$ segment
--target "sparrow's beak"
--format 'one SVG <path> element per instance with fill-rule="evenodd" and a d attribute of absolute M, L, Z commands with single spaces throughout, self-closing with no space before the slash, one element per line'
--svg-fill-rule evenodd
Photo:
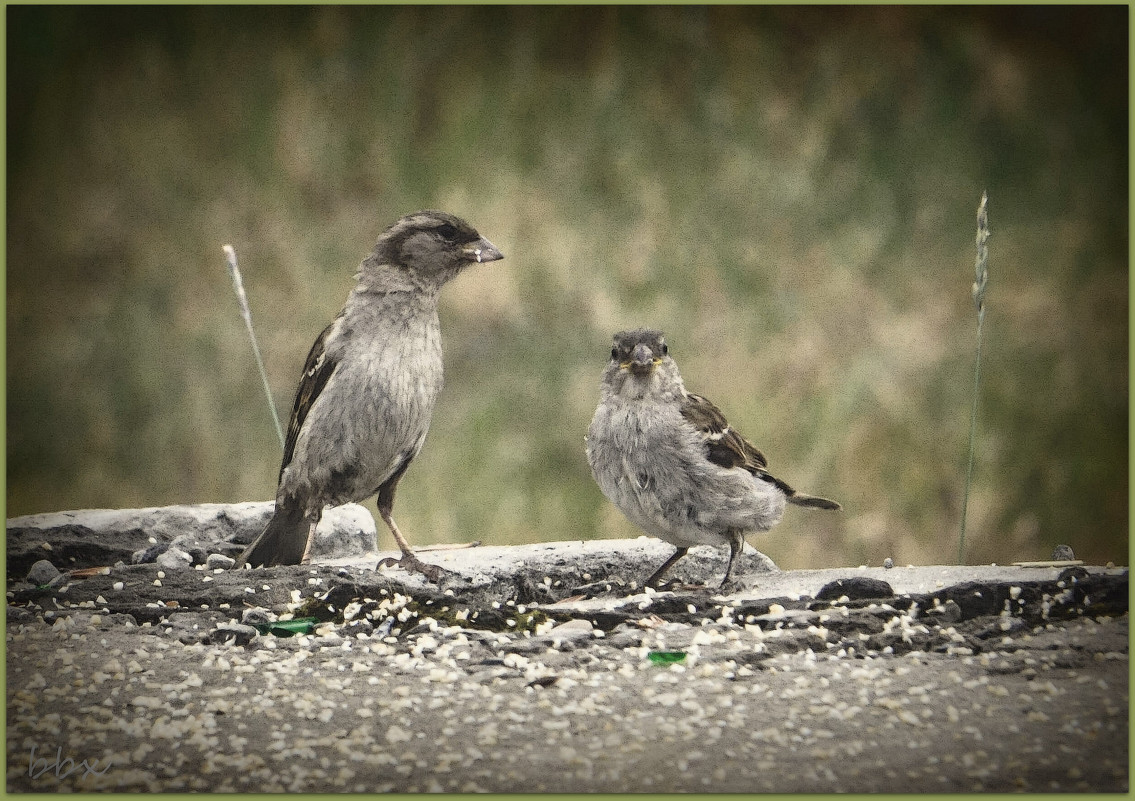
<path fill-rule="evenodd" d="M 652 350 L 646 344 L 638 343 L 632 352 L 630 361 L 624 364 L 634 375 L 646 375 L 650 373 L 658 362 L 654 357 Z"/>
<path fill-rule="evenodd" d="M 483 237 L 478 240 L 467 245 L 463 249 L 463 253 L 469 260 L 479 262 L 488 262 L 503 259 L 504 255 L 490 242 Z"/>

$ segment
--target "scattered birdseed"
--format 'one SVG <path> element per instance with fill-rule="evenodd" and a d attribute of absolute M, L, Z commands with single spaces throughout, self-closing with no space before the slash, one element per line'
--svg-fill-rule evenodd
<path fill-rule="evenodd" d="M 623 607 L 623 624 L 593 613 L 565 622 L 528 623 L 525 633 L 467 628 L 478 607 L 425 616 L 408 596 L 375 590 L 381 601 L 344 600 L 343 618 L 375 627 L 362 639 L 336 620 L 289 639 L 260 634 L 245 647 L 203 639 L 189 645 L 165 634 L 171 619 L 207 620 L 196 609 L 174 613 L 157 603 L 164 622 L 129 629 L 113 615 L 92 615 L 90 601 L 34 613 L 55 626 L 8 620 L 8 791 L 215 792 L 789 792 L 906 792 L 918 789 L 959 792 L 1127 791 L 1127 618 L 1025 624 L 1014 604 L 1012 617 L 942 622 L 942 615 L 884 604 L 806 612 L 808 599 L 758 615 L 733 602 L 697 600 L 701 614 L 656 601 L 659 612 L 635 624 L 629 614 L 643 595 Z M 111 769 L 102 775 L 28 775 L 57 758 Z M 983 642 L 982 654 L 952 655 L 933 648 L 970 643 L 976 624 L 998 633 Z M 1040 754 L 1077 769 L 1038 770 Z M 650 654 L 685 654 L 682 660 L 660 667 Z M 1000 623 L 1009 623 L 1015 642 L 1004 646 Z M 281 600 L 260 598 L 264 606 L 282 613 Z M 545 607 L 529 603 L 521 614 L 539 614 Z"/>

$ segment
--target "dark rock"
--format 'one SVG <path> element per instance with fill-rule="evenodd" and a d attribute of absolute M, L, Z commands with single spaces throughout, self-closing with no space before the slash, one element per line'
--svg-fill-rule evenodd
<path fill-rule="evenodd" d="M 1072 582 L 1087 579 L 1089 575 L 1088 571 L 1084 568 L 1080 566 L 1073 566 L 1067 568 L 1060 573 L 1058 577 L 1058 581 Z"/>
<path fill-rule="evenodd" d="M 334 610 L 333 614 L 341 615 L 344 608 L 353 601 L 360 598 L 360 588 L 350 581 L 336 579 L 334 585 L 319 598 L 326 603 L 329 610 Z"/>
<path fill-rule="evenodd" d="M 60 576 L 60 572 L 50 561 L 41 559 L 33 564 L 28 573 L 26 579 L 32 585 L 38 587 L 46 586 Z"/>
<path fill-rule="evenodd" d="M 896 594 L 890 584 L 884 581 L 868 577 L 851 577 L 846 579 L 838 579 L 823 586 L 815 596 L 817 600 L 826 600 L 833 601 L 845 596 L 850 600 L 878 599 L 891 598 Z"/>
<path fill-rule="evenodd" d="M 966 620 L 982 616 L 999 614 L 1003 607 L 1004 599 L 1008 598 L 1008 589 L 1000 590 L 997 585 L 981 582 L 967 582 L 942 589 L 933 595 L 942 603 L 953 601 L 961 611 L 961 619 Z"/>
<path fill-rule="evenodd" d="M 168 550 L 171 545 L 168 543 L 156 543 L 144 548 L 140 549 L 131 554 L 131 564 L 150 564 L 156 562 L 157 558 Z"/>
<path fill-rule="evenodd" d="M 962 618 L 962 611 L 959 605 L 953 600 L 948 600 L 943 604 L 933 606 L 926 610 L 926 614 L 934 617 L 936 622 L 947 625 L 959 622 Z"/>
<path fill-rule="evenodd" d="M 245 646 L 249 644 L 259 636 L 258 632 L 253 626 L 232 622 L 227 622 L 219 625 L 207 634 L 203 641 L 209 644 L 220 644 L 227 643 L 239 646 Z"/>

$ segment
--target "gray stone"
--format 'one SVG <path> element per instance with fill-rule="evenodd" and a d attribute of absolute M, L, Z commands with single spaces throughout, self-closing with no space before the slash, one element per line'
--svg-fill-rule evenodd
<path fill-rule="evenodd" d="M 559 624 L 555 626 L 547 632 L 547 636 L 554 638 L 564 639 L 573 638 L 590 638 L 595 628 L 590 621 L 583 619 L 574 619 Z"/>
<path fill-rule="evenodd" d="M 1054 549 L 1050 558 L 1054 561 L 1072 561 L 1076 559 L 1073 549 L 1069 546 L 1064 544 L 1058 544 Z"/>
<path fill-rule="evenodd" d="M 27 575 L 27 581 L 35 586 L 46 586 L 60 576 L 60 572 L 49 560 L 39 560 L 33 564 Z"/>
<path fill-rule="evenodd" d="M 171 547 L 156 558 L 156 564 L 164 570 L 187 570 L 192 566 L 193 560 L 190 554 L 178 548 Z"/>
<path fill-rule="evenodd" d="M 206 567 L 210 570 L 221 569 L 231 569 L 236 562 L 233 558 L 220 554 L 213 553 L 208 555 L 205 562 Z"/>

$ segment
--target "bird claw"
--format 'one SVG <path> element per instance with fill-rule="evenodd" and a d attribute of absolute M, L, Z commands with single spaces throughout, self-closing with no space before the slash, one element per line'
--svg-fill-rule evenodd
<path fill-rule="evenodd" d="M 412 553 L 404 553 L 401 558 L 388 557 L 380 560 L 376 566 L 376 570 L 385 567 L 398 567 L 409 572 L 416 572 L 422 574 L 430 581 L 438 585 L 445 576 L 455 574 L 436 565 L 428 564 L 418 560 Z"/>

